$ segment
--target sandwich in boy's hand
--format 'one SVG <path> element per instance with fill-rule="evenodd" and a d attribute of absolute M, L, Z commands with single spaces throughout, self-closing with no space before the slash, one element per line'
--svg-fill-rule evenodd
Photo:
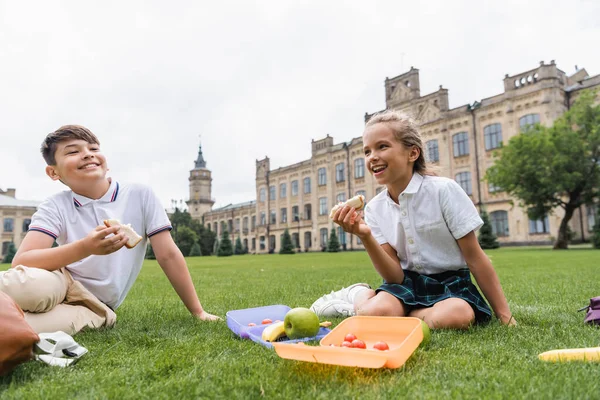
<path fill-rule="evenodd" d="M 125 233 L 126 237 L 130 240 L 124 245 L 129 249 L 134 248 L 143 238 L 132 228 L 130 224 L 121 224 L 120 220 L 114 219 L 108 219 L 103 221 L 107 227 L 118 226 L 122 227 L 120 231 Z"/>
<path fill-rule="evenodd" d="M 350 207 L 354 207 L 356 211 L 358 211 L 364 208 L 365 203 L 365 199 L 363 195 L 358 195 L 353 197 L 345 202 L 338 203 L 338 204 L 333 207 L 330 213 L 329 217 L 332 219 L 337 210 L 347 205 Z"/>

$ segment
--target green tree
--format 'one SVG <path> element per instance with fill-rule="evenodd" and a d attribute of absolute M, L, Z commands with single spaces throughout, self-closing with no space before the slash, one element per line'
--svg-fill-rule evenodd
<path fill-rule="evenodd" d="M 202 253 L 201 248 L 198 242 L 195 242 L 192 246 L 190 250 L 189 256 L 191 257 L 202 256 Z"/>
<path fill-rule="evenodd" d="M 583 92 L 575 104 L 549 127 L 537 125 L 518 135 L 511 138 L 508 144 L 497 153 L 495 163 L 487 172 L 486 179 L 493 184 L 519 199 L 520 205 L 527 208 L 529 218 L 536 220 L 542 219 L 556 207 L 563 207 L 564 213 L 554 245 L 555 249 L 568 249 L 568 224 L 577 208 L 584 203 L 590 203 L 597 197 L 600 186 L 600 105 L 594 105 L 595 92 Z"/>
<path fill-rule="evenodd" d="M 244 254 L 244 251 L 240 237 L 238 236 L 235 243 L 234 254 L 236 255 L 240 255 Z"/>
<path fill-rule="evenodd" d="M 12 262 L 17 250 L 13 242 L 10 242 L 7 249 L 7 252 L 4 257 L 2 262 L 8 264 L 12 263 Z"/>
<path fill-rule="evenodd" d="M 330 252 L 338 252 L 340 249 L 340 244 L 336 233 L 336 229 L 334 227 L 331 231 L 330 238 L 329 238 L 327 251 Z"/>
<path fill-rule="evenodd" d="M 294 247 L 288 229 L 285 229 L 282 238 L 279 254 L 295 254 Z"/>
<path fill-rule="evenodd" d="M 145 258 L 148 259 L 152 259 L 152 260 L 156 259 L 156 257 L 153 251 L 153 249 L 150 243 L 148 243 L 148 246 L 147 246 Z"/>
<path fill-rule="evenodd" d="M 198 238 L 196 233 L 192 229 L 187 226 L 178 226 L 176 233 L 174 228 L 172 232 L 176 243 L 179 248 L 184 255 L 189 254 L 193 245 L 197 242 Z"/>
<path fill-rule="evenodd" d="M 600 204 L 596 206 L 597 208 L 595 223 L 593 230 L 592 245 L 593 243 L 594 248 L 599 249 L 600 249 Z"/>
<path fill-rule="evenodd" d="M 480 246 L 484 249 L 495 249 L 500 246 L 497 240 L 496 236 L 493 232 L 491 224 L 487 212 L 483 211 L 481 217 L 484 223 L 479 232 L 479 236 L 478 238 Z"/>
<path fill-rule="evenodd" d="M 198 242 L 201 248 L 202 255 L 211 255 L 215 253 L 215 247 L 216 233 L 209 230 L 200 221 L 196 220 L 190 220 L 189 225 L 191 229 L 195 231 L 198 236 Z"/>
<path fill-rule="evenodd" d="M 232 256 L 233 254 L 233 247 L 228 232 L 225 228 L 222 233 L 222 234 L 219 246 L 217 253 L 217 256 Z"/>

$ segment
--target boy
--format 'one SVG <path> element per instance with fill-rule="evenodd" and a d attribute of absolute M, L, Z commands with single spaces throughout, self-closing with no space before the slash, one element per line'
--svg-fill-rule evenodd
<path fill-rule="evenodd" d="M 12 297 L 26 313 L 26 319 L 36 332 L 50 332 L 60 330 L 73 334 L 86 327 L 112 326 L 116 320 L 115 309 L 122 303 L 140 271 L 149 239 L 159 264 L 184 304 L 193 315 L 202 320 L 218 320 L 219 318 L 204 311 L 198 298 L 183 256 L 173 241 L 169 232 L 172 228 L 165 212 L 152 190 L 146 186 L 121 184 L 107 177 L 107 162 L 99 147 L 99 141 L 93 133 L 84 127 L 75 125 L 66 125 L 47 135 L 40 149 L 47 164 L 46 173 L 53 180 L 59 180 L 71 189 L 54 195 L 42 203 L 32 218 L 29 229 L 14 258 L 11 269 L 0 274 L 0 289 Z M 107 219 L 118 219 L 125 224 L 129 223 L 144 239 L 132 249 L 123 248 L 128 240 L 118 227 L 106 227 L 102 222 Z M 55 239 L 59 246 L 52 248 Z"/>

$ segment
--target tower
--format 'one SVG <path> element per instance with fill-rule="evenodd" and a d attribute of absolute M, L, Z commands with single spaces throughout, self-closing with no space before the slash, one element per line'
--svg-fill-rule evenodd
<path fill-rule="evenodd" d="M 201 145 L 200 144 L 197 158 L 195 162 L 195 167 L 190 171 L 189 182 L 189 199 L 186 203 L 188 207 L 188 211 L 191 215 L 193 219 L 201 220 L 203 214 L 211 210 L 214 203 L 214 201 L 211 196 L 211 181 L 212 183 L 211 171 L 206 168 L 206 163 L 203 157 Z"/>

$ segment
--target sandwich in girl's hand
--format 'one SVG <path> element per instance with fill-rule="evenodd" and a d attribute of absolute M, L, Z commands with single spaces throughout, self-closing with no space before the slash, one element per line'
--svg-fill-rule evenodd
<path fill-rule="evenodd" d="M 132 228 L 130 224 L 122 224 L 119 220 L 115 219 L 108 219 L 103 221 L 107 227 L 117 226 L 121 226 L 120 232 L 124 232 L 126 236 L 130 240 L 124 245 L 129 249 L 134 248 L 143 238 Z"/>
<path fill-rule="evenodd" d="M 350 199 L 345 202 L 341 202 L 334 206 L 331 211 L 329 217 L 332 219 L 337 210 L 347 205 L 350 207 L 354 207 L 356 211 L 358 211 L 364 208 L 365 203 L 365 199 L 363 195 L 358 195 Z"/>

